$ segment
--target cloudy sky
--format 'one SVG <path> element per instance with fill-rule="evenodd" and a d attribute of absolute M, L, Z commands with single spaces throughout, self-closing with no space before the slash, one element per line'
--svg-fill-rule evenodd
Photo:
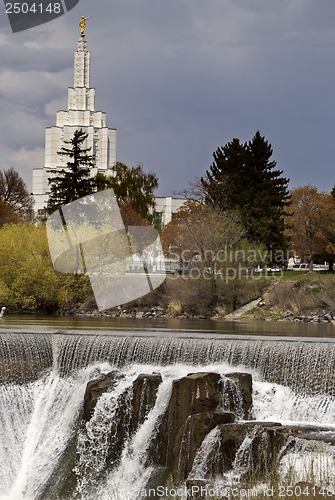
<path fill-rule="evenodd" d="M 272 145 L 278 166 L 290 180 L 290 187 L 311 184 L 322 190 L 331 190 L 335 182 L 334 138 L 335 134 L 335 0 L 94 0 L 80 0 L 79 4 L 66 15 L 39 27 L 13 34 L 6 16 L 4 4 L 0 3 L 0 147 L 1 169 L 17 168 L 31 190 L 32 168 L 44 166 L 44 127 L 55 125 L 56 111 L 67 107 L 67 87 L 73 86 L 73 56 L 79 36 L 78 23 L 81 15 L 94 16 L 87 23 L 86 35 L 92 58 L 91 85 L 96 88 L 96 109 L 107 112 L 108 127 L 117 128 L 117 159 L 130 165 L 142 163 L 145 170 L 157 172 L 160 182 L 158 194 L 167 196 L 179 191 L 204 173 L 211 163 L 213 151 L 235 137 L 248 141 L 258 129 Z"/>

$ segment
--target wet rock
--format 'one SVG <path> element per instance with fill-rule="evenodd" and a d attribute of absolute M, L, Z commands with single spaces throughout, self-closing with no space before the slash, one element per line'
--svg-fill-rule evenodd
<path fill-rule="evenodd" d="M 173 382 L 172 391 L 168 408 L 168 421 L 167 421 L 169 432 L 175 436 L 184 424 L 189 415 L 197 413 L 212 411 L 216 410 L 220 400 L 220 382 L 221 378 L 218 373 L 194 373 Z"/>
<path fill-rule="evenodd" d="M 329 428 L 318 428 L 314 426 L 296 425 L 283 425 L 273 422 L 248 421 L 250 422 L 235 422 L 218 425 L 218 432 L 212 445 L 213 453 L 209 453 L 206 459 L 206 464 L 202 466 L 203 480 L 209 481 L 213 477 L 234 470 L 238 471 L 242 481 L 255 480 L 266 481 L 273 470 L 273 466 L 279 458 L 294 449 L 296 440 L 307 440 L 332 442 L 333 432 L 331 438 Z M 194 471 L 191 471 L 189 479 L 194 479 Z"/>
<path fill-rule="evenodd" d="M 215 474 L 222 474 L 222 472 L 232 470 L 237 454 L 248 435 L 256 428 L 259 429 L 260 432 L 264 430 L 268 432 L 274 429 L 282 424 L 268 422 L 264 423 L 255 421 L 256 422 L 237 422 L 230 424 L 220 426 L 221 437 L 220 438 L 220 446 L 221 446 L 218 463 L 216 465 Z M 257 459 L 259 458 L 259 454 L 256 453 Z"/>
<path fill-rule="evenodd" d="M 175 483 L 178 484 L 182 481 L 185 481 L 192 468 L 195 456 L 207 434 L 218 425 L 234 422 L 235 418 L 234 414 L 230 412 L 206 412 L 190 415 L 187 419 L 185 423 L 178 433 L 173 450 L 172 461 L 172 472 Z"/>
<path fill-rule="evenodd" d="M 162 375 L 157 373 L 158 374 L 140 374 L 132 385 L 133 396 L 132 399 L 132 422 L 131 426 L 133 432 L 143 423 L 148 414 L 155 405 L 158 388 L 162 381 Z"/>
<path fill-rule="evenodd" d="M 97 401 L 102 394 L 113 388 L 116 382 L 121 376 L 121 372 L 117 370 L 114 370 L 106 374 L 103 374 L 96 378 L 88 382 L 86 388 L 84 398 L 83 420 L 89 421 L 93 414 Z"/>
<path fill-rule="evenodd" d="M 172 391 L 167 409 L 158 425 L 156 435 L 150 446 L 149 458 L 163 466 L 167 464 L 171 466 L 173 462 L 174 454 L 173 450 L 180 447 L 181 436 L 179 432 L 182 428 L 189 416 L 197 413 L 212 412 L 216 410 L 221 398 L 221 376 L 217 373 L 212 373 L 200 372 L 187 375 L 187 376 L 173 382 Z"/>
<path fill-rule="evenodd" d="M 157 391 L 162 379 L 161 374 L 140 374 L 133 383 L 131 388 L 126 389 L 119 397 L 117 401 L 117 408 L 113 419 L 108 430 L 106 430 L 106 437 L 108 444 L 108 461 L 114 464 L 119 460 L 126 441 L 137 429 L 144 421 L 148 414 L 155 404 L 156 400 Z M 112 389 L 121 376 L 121 372 L 115 370 L 105 375 L 102 375 L 96 379 L 88 382 L 84 398 L 84 405 L 83 420 L 87 422 L 91 419 L 99 397 L 106 392 Z"/>
<path fill-rule="evenodd" d="M 245 437 L 235 456 L 234 463 L 235 467 L 239 469 L 240 476 L 242 481 L 255 480 L 264 480 L 270 476 L 273 469 L 274 459 L 276 455 L 274 442 L 275 444 L 276 427 L 266 427 L 262 425 L 256 425 Z"/>
<path fill-rule="evenodd" d="M 239 372 L 234 372 L 230 373 L 226 373 L 225 375 L 228 379 L 233 380 L 236 384 L 236 388 L 239 394 L 241 395 L 242 401 L 240 402 L 241 406 L 242 413 L 241 417 L 245 419 L 250 418 L 250 414 L 252 403 L 252 378 L 251 374 L 247 373 Z M 229 410 L 236 413 L 237 409 L 236 406 L 238 403 L 232 394 L 227 394 L 228 398 L 230 398 L 230 405 Z M 223 389 L 224 391 L 224 384 Z M 222 396 L 225 397 L 225 395 Z"/>
<path fill-rule="evenodd" d="M 147 490 L 151 489 L 156 490 L 160 486 L 164 486 L 166 485 L 168 481 L 170 476 L 170 472 L 168 468 L 166 467 L 156 467 L 152 472 L 146 485 L 145 488 Z"/>

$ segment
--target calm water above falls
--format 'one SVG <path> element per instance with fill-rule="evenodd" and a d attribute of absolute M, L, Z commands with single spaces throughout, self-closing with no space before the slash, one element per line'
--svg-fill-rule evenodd
<path fill-rule="evenodd" d="M 27 315 L 23 316 L 13 315 L 6 315 L 0 323 L 0 329 L 15 328 L 23 328 L 33 332 L 38 327 L 50 328 L 50 331 L 80 329 L 98 332 L 102 330 L 111 331 L 145 332 L 149 331 L 166 332 L 180 334 L 200 332 L 210 334 L 227 334 L 296 337 L 320 337 L 335 338 L 335 325 L 320 323 L 280 322 L 274 321 L 237 321 L 186 319 L 172 319 L 144 319 L 120 318 L 77 316 L 49 316 Z"/>
<path fill-rule="evenodd" d="M 256 323 L 228 323 L 211 321 L 151 320 L 112 320 L 104 318 L 18 318 L 8 317 L 0 325 L 0 500 L 51 500 L 71 498 L 86 500 L 135 500 L 152 472 L 145 464 L 146 447 L 154 431 L 155 423 L 167 405 L 173 380 L 195 371 L 217 371 L 222 375 L 236 368 L 253 373 L 254 382 L 254 415 L 257 419 L 310 422 L 332 426 L 335 422 L 335 345 L 332 338 L 334 327 L 326 324 Z M 156 405 L 122 454 L 122 459 L 112 471 L 106 471 L 106 432 L 117 409 L 119 396 L 128 389 L 140 373 L 154 373 L 158 371 L 162 374 L 163 381 L 160 387 Z M 94 416 L 84 433 L 78 424 L 86 383 L 100 373 L 107 373 L 116 367 L 123 371 L 123 376 L 113 390 L 99 400 Z M 63 483 L 68 481 L 68 470 L 73 470 L 75 485 L 70 496 L 63 495 Z"/>

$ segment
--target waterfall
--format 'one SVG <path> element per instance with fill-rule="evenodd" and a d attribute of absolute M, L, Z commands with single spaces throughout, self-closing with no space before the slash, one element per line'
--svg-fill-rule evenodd
<path fill-rule="evenodd" d="M 168 403 L 173 381 L 196 371 L 219 373 L 236 403 L 241 404 L 232 382 L 225 378 L 224 374 L 239 369 L 253 373 L 253 417 L 259 420 L 314 422 L 334 425 L 335 407 L 335 350 L 333 341 L 304 341 L 197 337 L 185 338 L 159 333 L 130 335 L 125 333 L 35 333 L 0 333 L 0 500 L 54 500 L 58 499 L 105 500 L 133 500 L 141 497 L 141 492 L 155 472 L 146 459 L 147 448 Z M 120 418 L 119 411 L 121 398 L 124 406 L 122 418 L 127 423 L 127 400 L 130 396 L 134 380 L 142 373 L 153 374 L 158 372 L 162 377 L 155 404 L 133 434 L 124 429 L 124 444 L 112 467 L 106 468 L 106 461 L 114 442 L 106 441 L 107 432 L 114 420 Z M 83 399 L 87 382 L 102 373 L 107 373 L 117 367 L 121 374 L 111 390 L 99 397 L 92 419 L 84 425 L 82 421 Z M 198 456 L 192 473 L 195 477 L 205 465 L 202 457 L 213 452 L 217 431 L 213 430 L 204 441 L 202 454 Z M 247 460 L 247 440 L 240 454 L 241 464 Z M 227 408 L 229 400 L 222 400 L 221 409 Z"/>
<path fill-rule="evenodd" d="M 108 362 L 112 366 L 122 367 L 134 363 L 162 365 L 176 364 L 205 365 L 211 363 L 225 362 L 234 367 L 241 366 L 256 370 L 263 381 L 282 384 L 302 393 L 335 395 L 335 348 L 332 340 L 277 340 L 222 338 L 195 338 L 185 338 L 154 333 L 144 336 L 115 333 L 109 335 L 84 333 L 58 334 L 5 333 L 0 335 L 0 381 L 34 378 L 44 370 L 54 365 L 62 376 L 70 374 L 75 370 L 99 362 Z"/>
<path fill-rule="evenodd" d="M 207 435 L 203 441 L 200 448 L 196 454 L 192 469 L 189 475 L 189 479 L 196 479 L 206 477 L 211 470 L 211 464 L 212 460 L 216 458 L 219 453 L 219 447 L 220 431 L 218 427 L 214 427 Z"/>

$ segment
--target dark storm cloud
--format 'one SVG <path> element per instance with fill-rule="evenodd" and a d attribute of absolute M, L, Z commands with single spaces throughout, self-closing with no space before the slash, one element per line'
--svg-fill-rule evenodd
<path fill-rule="evenodd" d="M 94 16 L 87 22 L 87 38 L 92 57 L 91 83 L 96 89 L 96 108 L 107 112 L 108 125 L 118 129 L 117 158 L 129 164 L 143 163 L 144 169 L 156 171 L 160 180 L 160 194 L 168 195 L 183 188 L 208 168 L 213 150 L 235 137 L 248 141 L 258 128 L 272 144 L 278 165 L 291 180 L 291 185 L 315 184 L 321 189 L 330 189 L 335 181 L 332 163 L 334 93 L 333 88 L 335 37 L 333 26 L 335 7 L 333 0 L 252 0 L 172 0 L 168 2 L 160 0 L 97 1 L 81 0 L 78 6 L 68 14 L 46 25 L 17 34 L 12 34 L 4 16 L 1 16 L 0 47 L 1 52 L 0 77 L 1 132 L 0 147 L 3 169 L 13 165 L 30 181 L 32 168 L 43 163 L 44 127 L 55 124 L 55 112 L 67 106 L 67 87 L 72 85 L 73 56 L 79 33 L 78 23 L 81 15 Z"/>

